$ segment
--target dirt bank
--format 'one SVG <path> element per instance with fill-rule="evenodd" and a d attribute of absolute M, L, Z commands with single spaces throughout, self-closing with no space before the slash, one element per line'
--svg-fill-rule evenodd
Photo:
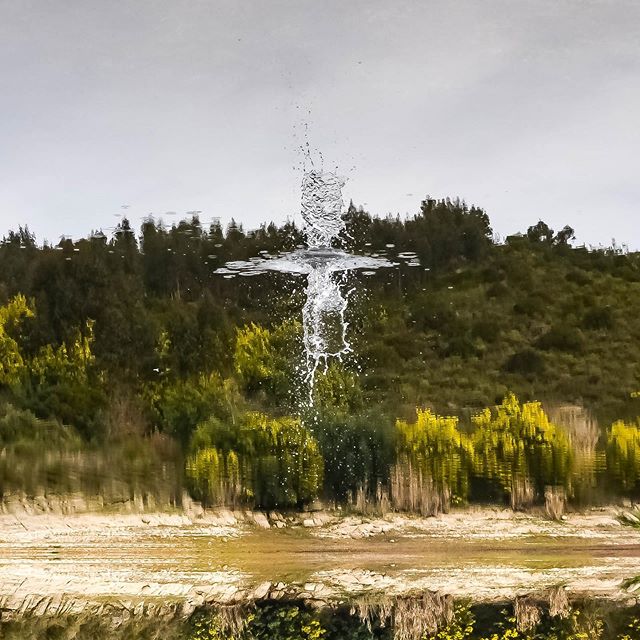
<path fill-rule="evenodd" d="M 130 608 L 173 602 L 188 611 L 205 602 L 229 603 L 268 598 L 300 598 L 319 601 L 340 600 L 378 594 L 399 595 L 429 590 L 481 601 L 509 600 L 518 595 L 562 584 L 573 594 L 617 599 L 630 597 L 621 586 L 624 579 L 640 575 L 640 532 L 621 525 L 613 508 L 572 515 L 562 522 L 552 522 L 536 516 L 497 509 L 477 509 L 424 519 L 395 514 L 382 518 L 366 518 L 329 513 L 282 515 L 223 510 L 189 515 L 184 513 L 59 515 L 7 514 L 0 516 L 0 606 L 9 611 L 35 612 L 80 609 L 114 603 Z"/>

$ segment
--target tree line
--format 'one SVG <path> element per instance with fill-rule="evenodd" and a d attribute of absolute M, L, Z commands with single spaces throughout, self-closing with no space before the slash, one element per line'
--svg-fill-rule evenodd
<path fill-rule="evenodd" d="M 591 410 L 608 428 L 601 433 L 600 450 L 623 492 L 636 490 L 634 450 L 615 442 L 636 442 L 640 378 L 640 255 L 614 248 L 573 247 L 573 230 L 567 226 L 556 233 L 541 221 L 501 242 L 495 238 L 486 212 L 459 200 L 426 198 L 415 216 L 377 218 L 351 204 L 346 213 L 345 248 L 398 260 L 398 268 L 349 275 L 356 292 L 348 311 L 353 355 L 318 378 L 314 415 L 300 409 L 300 379 L 302 282 L 282 274 L 227 278 L 215 273 L 225 262 L 291 250 L 304 241 L 295 224 L 267 224 L 249 232 L 233 221 L 225 230 L 217 222 L 205 229 L 196 216 L 168 227 L 149 218 L 137 231 L 124 219 L 109 238 L 97 231 L 80 240 L 41 245 L 25 226 L 7 233 L 0 247 L 0 418 L 2 446 L 21 452 L 42 431 L 59 433 L 50 446 L 91 450 L 95 455 L 133 441 L 143 465 L 128 461 L 141 472 L 129 484 L 173 461 L 168 483 L 176 487 L 184 480 L 194 494 L 212 502 L 243 501 L 263 505 L 299 506 L 321 496 L 337 501 L 387 500 L 427 511 L 415 501 L 418 494 L 440 504 L 482 496 L 512 496 L 521 475 L 531 481 L 538 496 L 549 483 L 572 492 L 570 449 L 537 413 L 537 435 L 545 446 L 533 450 L 527 431 L 503 429 L 484 413 L 516 394 L 521 408 L 536 401 L 578 404 Z M 34 487 L 48 474 L 32 465 Z M 490 452 L 508 457 L 509 465 L 488 458 Z M 634 452 L 616 460 L 616 449 Z"/>

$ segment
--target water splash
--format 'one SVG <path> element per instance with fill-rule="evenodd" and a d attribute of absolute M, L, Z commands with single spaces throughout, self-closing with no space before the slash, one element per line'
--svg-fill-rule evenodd
<path fill-rule="evenodd" d="M 307 245 L 310 249 L 332 247 L 334 242 L 345 228 L 345 222 L 342 215 L 343 202 L 342 195 L 342 189 L 345 183 L 344 179 L 335 174 L 314 170 L 304 173 L 302 184 L 302 217 L 304 222 L 303 231 L 306 237 Z"/>
<path fill-rule="evenodd" d="M 215 272 L 227 277 L 250 276 L 271 271 L 307 275 L 306 300 L 302 310 L 303 330 L 303 341 L 305 352 L 305 371 L 303 377 L 309 388 L 309 401 L 313 403 L 314 384 L 318 369 L 322 366 L 326 370 L 332 358 L 340 360 L 352 351 L 348 338 L 348 324 L 346 317 L 350 293 L 354 290 L 345 291 L 345 275 L 350 271 L 361 270 L 368 276 L 383 267 L 391 267 L 396 265 L 382 256 L 350 254 L 334 247 L 345 230 L 342 191 L 345 181 L 337 174 L 314 169 L 304 173 L 302 184 L 302 208 L 303 230 L 308 248 L 272 256 L 256 257 L 246 261 L 231 261 Z"/>
<path fill-rule="evenodd" d="M 316 373 L 321 364 L 327 369 L 331 357 L 341 361 L 343 357 L 352 351 L 347 335 L 348 323 L 345 316 L 348 305 L 349 293 L 343 293 L 342 289 L 344 272 L 338 273 L 331 270 L 331 265 L 324 264 L 315 268 L 307 275 L 306 300 L 302 311 L 303 321 L 303 337 L 306 359 L 306 380 L 309 385 L 310 398 L 312 402 L 313 391 Z"/>

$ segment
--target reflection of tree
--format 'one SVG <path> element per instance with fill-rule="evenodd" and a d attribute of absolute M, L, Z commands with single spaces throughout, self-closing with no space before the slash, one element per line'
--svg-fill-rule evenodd
<path fill-rule="evenodd" d="M 549 407 L 549 416 L 552 422 L 562 428 L 567 434 L 573 454 L 572 475 L 572 494 L 580 502 L 588 501 L 597 485 L 597 473 L 604 465 L 604 452 L 598 446 L 601 435 L 601 429 L 597 419 L 588 409 L 578 405 L 562 405 Z"/>
<path fill-rule="evenodd" d="M 469 472 L 472 462 L 472 449 L 467 436 L 457 429 L 458 419 L 454 417 L 440 417 L 427 410 L 417 410 L 417 421 L 413 423 L 398 420 L 396 426 L 398 441 L 398 453 L 397 462 L 391 473 L 391 490 L 393 503 L 397 508 L 420 511 L 424 513 L 437 512 L 448 508 L 450 499 L 463 501 L 467 498 L 469 486 Z"/>
<path fill-rule="evenodd" d="M 306 428 L 296 418 L 271 418 L 259 413 L 246 414 L 240 426 L 230 426 L 212 418 L 198 427 L 194 437 L 195 450 L 187 462 L 187 476 L 195 494 L 209 504 L 231 504 L 243 502 L 264 508 L 295 506 L 300 507 L 310 502 L 317 496 L 322 483 L 323 465 L 317 442 Z"/>
<path fill-rule="evenodd" d="M 549 420 L 538 402 L 521 404 L 512 393 L 495 410 L 487 409 L 472 418 L 475 429 L 470 436 L 458 431 L 458 418 L 437 416 L 428 410 L 418 410 L 416 422 L 397 421 L 396 426 L 398 441 L 397 462 L 391 473 L 391 491 L 394 503 L 399 508 L 431 512 L 435 507 L 447 508 L 449 499 L 466 500 L 472 479 L 493 481 L 518 504 L 542 496 L 546 486 L 568 486 L 572 464 L 572 456 L 566 434 Z"/>
<path fill-rule="evenodd" d="M 505 491 L 510 493 L 516 479 L 528 479 L 533 482 L 536 490 L 541 494 L 546 485 L 568 485 L 572 461 L 572 455 L 566 434 L 549 420 L 539 403 L 535 402 L 520 404 L 516 396 L 510 393 L 494 411 L 487 409 L 472 418 L 476 429 L 472 436 L 474 455 L 474 473 L 480 477 L 497 480 Z"/>
<path fill-rule="evenodd" d="M 608 432 L 606 450 L 607 471 L 615 480 L 624 491 L 630 491 L 636 488 L 640 474 L 640 424 L 629 424 L 622 421 L 618 421 L 613 424 Z"/>

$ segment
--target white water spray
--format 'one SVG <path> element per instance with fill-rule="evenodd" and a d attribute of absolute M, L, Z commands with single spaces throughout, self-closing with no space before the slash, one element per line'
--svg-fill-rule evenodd
<path fill-rule="evenodd" d="M 309 399 L 313 403 L 313 391 L 318 368 L 322 366 L 325 371 L 332 359 L 340 360 L 351 351 L 346 316 L 350 291 L 344 291 L 346 273 L 355 270 L 364 270 L 370 273 L 381 267 L 390 267 L 396 264 L 383 257 L 349 254 L 334 247 L 344 229 L 342 189 L 346 181 L 334 173 L 313 170 L 305 173 L 302 182 L 302 206 L 303 230 L 308 248 L 268 258 L 254 258 L 249 261 L 232 261 L 216 271 L 228 277 L 235 275 L 247 276 L 270 271 L 307 275 L 306 300 L 302 311 L 303 335 L 306 368 L 304 378 L 309 387 Z"/>

